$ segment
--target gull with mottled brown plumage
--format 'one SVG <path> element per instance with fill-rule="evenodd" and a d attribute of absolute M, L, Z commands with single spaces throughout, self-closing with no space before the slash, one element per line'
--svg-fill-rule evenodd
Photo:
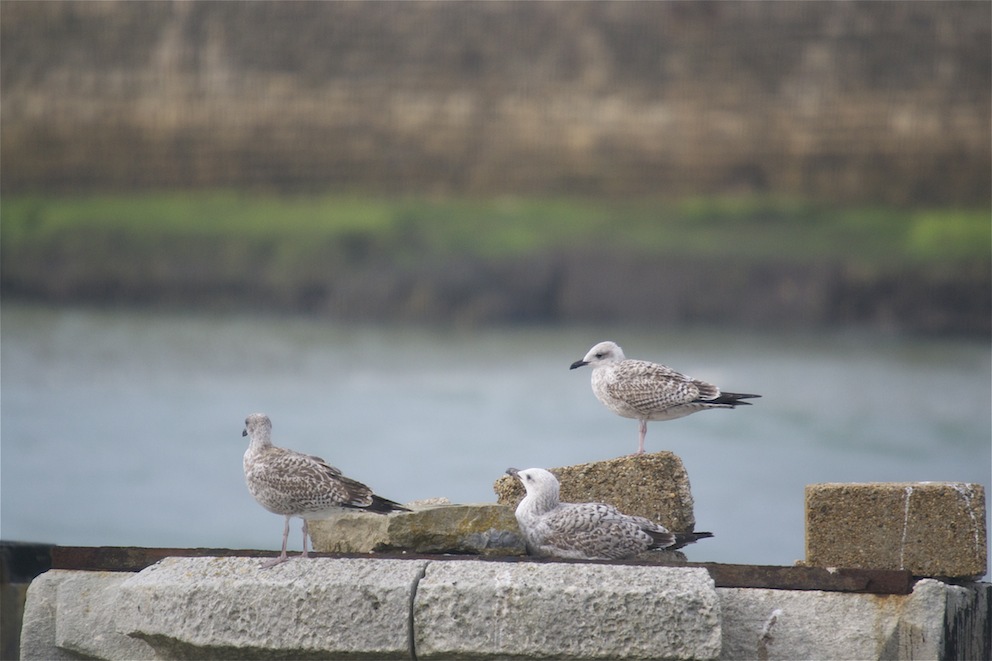
<path fill-rule="evenodd" d="M 350 509 L 384 514 L 396 511 L 410 511 L 397 503 L 374 494 L 366 485 L 342 475 L 341 471 L 318 457 L 275 446 L 271 442 L 272 423 L 265 414 L 255 413 L 247 417 L 242 436 L 249 436 L 250 444 L 244 456 L 244 471 L 248 489 L 257 502 L 269 511 L 285 516 L 285 522 L 281 555 L 264 563 L 263 568 L 287 561 L 287 543 L 291 517 L 303 518 L 303 558 L 308 557 L 308 520 L 326 518 L 335 512 Z"/>
<path fill-rule="evenodd" d="M 643 454 L 648 421 L 670 420 L 708 409 L 729 409 L 751 403 L 739 400 L 761 397 L 760 395 L 722 392 L 720 388 L 707 382 L 684 375 L 664 365 L 641 360 L 627 359 L 619 346 L 611 341 L 603 341 L 591 348 L 584 358 L 571 364 L 570 370 L 587 365 L 592 367 L 591 383 L 594 394 L 610 411 L 623 417 L 636 419 L 640 422 L 637 454 Z"/>
<path fill-rule="evenodd" d="M 649 550 L 662 549 L 675 550 L 700 539 L 714 536 L 708 532 L 690 532 L 674 533 L 646 518 L 624 514 L 611 505 L 596 502 L 582 503 L 560 503 L 560 485 L 553 473 L 541 468 L 518 469 L 510 468 L 505 473 L 519 480 L 527 493 L 515 510 L 515 515 L 524 538 L 528 552 L 532 555 L 576 559 L 619 560 L 632 557 Z"/>

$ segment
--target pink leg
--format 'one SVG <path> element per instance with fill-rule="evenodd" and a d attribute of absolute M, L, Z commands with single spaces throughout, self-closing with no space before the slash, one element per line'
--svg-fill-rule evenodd
<path fill-rule="evenodd" d="M 645 450 L 645 439 L 647 428 L 647 420 L 640 420 L 639 436 L 639 440 L 638 449 L 636 453 L 637 455 L 644 454 Z"/>
<path fill-rule="evenodd" d="M 302 558 L 308 558 L 308 552 L 307 548 L 308 540 L 308 523 L 306 517 L 303 520 L 303 525 L 302 529 L 303 533 L 303 549 Z"/>
<path fill-rule="evenodd" d="M 281 555 L 276 558 L 264 562 L 261 566 L 263 568 L 267 568 L 281 563 L 287 561 L 287 546 L 290 524 L 290 516 L 286 516 L 285 519 L 284 531 Z"/>

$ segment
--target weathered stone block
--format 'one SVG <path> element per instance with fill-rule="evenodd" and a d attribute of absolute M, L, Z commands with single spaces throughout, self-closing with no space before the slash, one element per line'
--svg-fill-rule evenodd
<path fill-rule="evenodd" d="M 722 615 L 722 659 L 743 659 L 782 660 L 827 658 L 841 660 L 977 659 L 987 658 L 989 651 L 987 623 L 992 586 L 986 584 L 950 585 L 931 579 L 919 580 L 910 595 L 878 595 L 834 592 L 728 588 L 718 588 Z"/>
<path fill-rule="evenodd" d="M 61 661 L 79 658 L 74 654 L 59 649 L 56 644 L 57 600 L 58 584 L 79 572 L 60 570 L 51 570 L 36 577 L 29 586 L 24 609 L 20 645 L 20 658 L 25 661 L 42 660 Z"/>
<path fill-rule="evenodd" d="M 389 538 L 388 531 L 390 518 L 401 514 L 380 515 L 362 512 L 343 512 L 334 514 L 326 519 L 308 521 L 308 528 L 314 551 L 336 553 L 369 553 L 387 543 Z"/>
<path fill-rule="evenodd" d="M 296 559 L 262 570 L 258 559 L 201 557 L 197 558 L 168 558 L 146 569 L 121 584 L 116 609 L 116 625 L 120 632 L 148 642 L 161 656 L 169 658 L 252 658 L 256 659 L 359 658 L 410 658 L 410 608 L 416 584 L 423 573 L 427 561 L 368 559 Z"/>
<path fill-rule="evenodd" d="M 24 660 L 113 659 L 156 659 L 155 651 L 143 641 L 130 638 L 117 632 L 114 623 L 114 604 L 119 586 L 132 575 L 128 573 L 51 570 L 35 578 L 30 585 L 26 602 L 21 637 L 20 658 Z"/>
<path fill-rule="evenodd" d="M 412 512 L 382 516 L 358 512 L 343 512 L 325 520 L 311 521 L 308 528 L 316 551 L 356 553 L 403 550 L 418 553 L 465 553 L 485 555 L 519 555 L 527 553 L 512 510 L 506 506 L 493 504 L 449 505 L 419 508 Z"/>
<path fill-rule="evenodd" d="M 806 486 L 806 565 L 890 569 L 907 569 L 917 576 L 974 577 L 986 574 L 987 564 L 984 488 L 978 484 L 942 482 L 920 482 L 916 483 L 815 484 Z"/>
<path fill-rule="evenodd" d="M 667 451 L 636 456 L 626 456 L 604 461 L 549 469 L 558 478 L 561 485 L 560 497 L 563 502 L 602 502 L 610 504 L 627 514 L 645 517 L 674 531 L 685 532 L 694 530 L 693 500 L 688 477 L 681 460 L 676 454 Z M 506 475 L 496 481 L 494 488 L 499 503 L 515 508 L 525 494 L 520 482 Z M 522 470 L 530 466 L 516 466 Z"/>
<path fill-rule="evenodd" d="M 417 659 L 511 659 L 534 658 L 581 659 L 716 659 L 721 652 L 721 631 L 719 601 L 710 575 L 702 569 L 560 563 L 432 562 L 419 585 L 414 603 L 414 637 Z"/>
<path fill-rule="evenodd" d="M 112 572 L 73 572 L 77 574 L 58 584 L 57 605 L 56 644 L 62 650 L 68 650 L 88 659 L 158 659 L 153 648 L 143 641 L 123 635 L 116 630 L 115 617 L 115 605 L 120 586 L 132 575 Z"/>

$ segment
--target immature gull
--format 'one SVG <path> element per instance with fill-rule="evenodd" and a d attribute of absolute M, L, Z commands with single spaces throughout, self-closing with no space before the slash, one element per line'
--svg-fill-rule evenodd
<path fill-rule="evenodd" d="M 249 491 L 260 504 L 271 512 L 285 516 L 285 523 L 281 555 L 261 566 L 268 567 L 286 561 L 290 518 L 295 516 L 303 519 L 303 558 L 308 557 L 307 545 L 308 529 L 307 520 L 324 518 L 341 509 L 356 509 L 379 513 L 408 510 L 397 503 L 377 496 L 365 485 L 342 475 L 340 470 L 328 464 L 321 458 L 274 446 L 271 442 L 271 422 L 265 414 L 253 413 L 246 418 L 243 436 L 248 436 L 251 442 L 244 456 L 244 472 Z"/>
<path fill-rule="evenodd" d="M 712 532 L 673 533 L 643 517 L 625 515 L 614 507 L 603 503 L 561 503 L 559 499 L 559 482 L 553 474 L 543 468 L 532 468 L 524 470 L 509 468 L 506 473 L 518 479 L 524 486 L 526 494 L 515 511 L 516 519 L 524 536 L 528 552 L 532 555 L 579 559 L 624 559 L 652 549 L 677 549 L 702 538 L 713 537 Z"/>
<path fill-rule="evenodd" d="M 608 409 L 620 416 L 636 419 L 640 422 L 638 449 L 636 454 L 643 454 L 648 421 L 670 420 L 708 409 L 727 408 L 751 404 L 740 400 L 760 397 L 760 395 L 723 392 L 715 385 L 689 377 L 663 365 L 640 360 L 626 359 L 621 348 L 611 340 L 594 345 L 583 359 L 571 364 L 570 369 L 592 365 L 591 383 L 594 394 Z"/>

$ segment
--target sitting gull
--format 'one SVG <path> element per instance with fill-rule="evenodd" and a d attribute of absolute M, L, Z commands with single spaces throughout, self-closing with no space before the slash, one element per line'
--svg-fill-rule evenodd
<path fill-rule="evenodd" d="M 285 516 L 285 523 L 281 555 L 262 564 L 267 567 L 286 561 L 290 518 L 295 516 L 303 519 L 303 558 L 308 557 L 307 545 L 308 531 L 307 520 L 325 518 L 336 511 L 349 508 L 379 513 L 408 510 L 397 503 L 377 496 L 365 485 L 342 475 L 340 470 L 328 464 L 321 458 L 274 446 L 271 441 L 271 421 L 265 414 L 255 413 L 247 417 L 242 435 L 250 438 L 250 444 L 244 456 L 244 471 L 248 489 L 257 502 L 270 511 Z"/>
<path fill-rule="evenodd" d="M 699 539 L 713 536 L 710 532 L 688 533 L 673 533 L 645 518 L 624 514 L 612 506 L 601 503 L 561 503 L 559 499 L 559 482 L 551 472 L 541 468 L 521 470 L 510 468 L 505 472 L 518 479 L 527 492 L 515 511 L 516 519 L 524 536 L 528 552 L 533 555 L 577 559 L 598 559 L 617 560 L 631 557 L 651 549 L 678 549 Z"/>
<path fill-rule="evenodd" d="M 640 422 L 638 449 L 636 454 L 643 454 L 648 421 L 672 420 L 705 409 L 728 408 L 751 404 L 740 400 L 760 397 L 760 395 L 723 392 L 715 385 L 689 377 L 663 365 L 641 360 L 626 359 L 621 348 L 615 342 L 605 341 L 594 346 L 583 359 L 571 364 L 570 369 L 592 365 L 591 383 L 594 394 L 608 409 L 620 416 L 636 419 Z"/>

